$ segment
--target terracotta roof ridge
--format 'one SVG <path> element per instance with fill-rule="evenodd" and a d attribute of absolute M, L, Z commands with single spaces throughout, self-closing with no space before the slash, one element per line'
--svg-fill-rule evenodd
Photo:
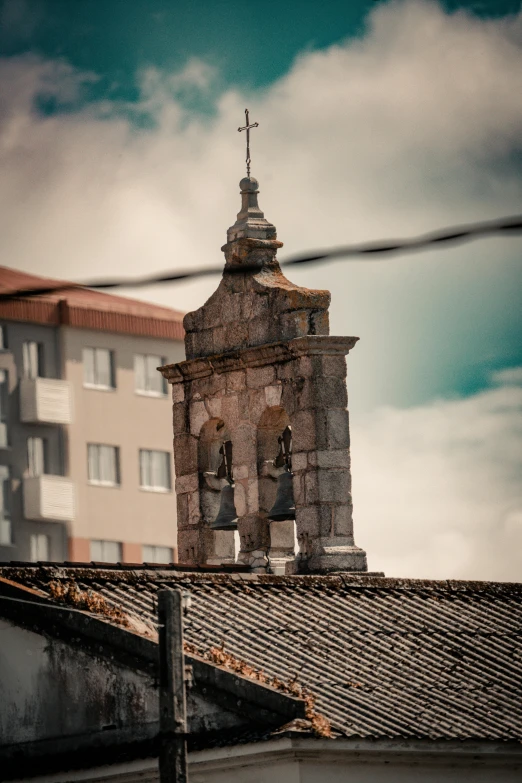
<path fill-rule="evenodd" d="M 132 305 L 146 309 L 163 311 L 167 314 L 175 314 L 184 317 L 184 312 L 170 307 L 130 297 L 122 296 L 91 288 L 82 282 L 36 275 L 0 265 L 0 292 L 7 293 L 17 291 L 23 288 L 30 290 L 55 286 L 60 287 L 60 291 L 42 294 L 42 298 L 55 300 L 60 299 L 66 299 L 69 292 L 86 294 L 98 303 L 102 302 L 107 304 L 108 309 L 112 303 Z M 6 279 L 14 281 L 12 285 L 6 285 Z M 84 307 L 84 302 L 79 304 Z"/>
<path fill-rule="evenodd" d="M 16 298 L 0 301 L 0 317 L 10 320 L 16 320 L 57 326 L 61 324 L 79 328 L 154 337 L 163 339 L 184 340 L 183 319 L 185 313 L 167 306 L 89 288 L 81 283 L 38 276 L 0 265 L 0 294 L 19 293 Z M 23 290 L 34 291 L 56 286 L 59 290 L 23 297 Z"/>

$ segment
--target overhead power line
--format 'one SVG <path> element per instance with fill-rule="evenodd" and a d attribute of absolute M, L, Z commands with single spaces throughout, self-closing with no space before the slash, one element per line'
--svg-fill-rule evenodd
<path fill-rule="evenodd" d="M 395 240 L 381 240 L 359 244 L 343 246 L 291 257 L 279 264 L 284 268 L 296 265 L 316 263 L 337 259 L 375 258 L 384 255 L 400 255 L 425 249 L 441 247 L 496 235 L 508 235 L 522 231 L 522 215 L 488 221 L 451 227 L 410 238 Z M 262 267 L 258 264 L 245 264 L 234 266 L 211 266 L 168 272 L 163 274 L 136 278 L 124 278 L 97 280 L 80 283 L 67 283 L 31 288 L 19 289 L 0 293 L 0 302 L 23 297 L 31 297 L 82 288 L 99 289 L 108 289 L 120 287 L 135 288 L 186 280 L 221 274 L 240 274 L 259 271 Z"/>

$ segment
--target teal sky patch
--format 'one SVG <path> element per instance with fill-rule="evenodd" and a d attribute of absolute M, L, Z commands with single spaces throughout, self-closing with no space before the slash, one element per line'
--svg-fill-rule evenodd
<path fill-rule="evenodd" d="M 251 88 L 267 86 L 288 71 L 296 57 L 304 51 L 318 49 L 363 33 L 367 14 L 380 3 L 373 0 L 333 0 L 325 6 L 314 0 L 265 0 L 259 3 L 242 0 L 205 0 L 201 2 L 162 0 L 4 0 L 0 5 L 0 49 L 4 57 L 29 52 L 52 58 L 62 58 L 80 70 L 96 72 L 100 78 L 85 95 L 94 99 L 107 98 L 132 101 L 138 97 L 136 75 L 144 67 L 153 66 L 166 71 L 180 70 L 190 58 L 197 57 L 216 67 L 224 83 Z M 448 10 L 465 9 L 479 16 L 501 16 L 518 12 L 520 5 L 519 0 L 488 0 L 465 2 L 446 1 L 441 4 Z"/>

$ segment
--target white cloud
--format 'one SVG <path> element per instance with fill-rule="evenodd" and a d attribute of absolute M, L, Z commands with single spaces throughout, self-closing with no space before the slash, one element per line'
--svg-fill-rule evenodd
<path fill-rule="evenodd" d="M 499 384 L 507 384 L 522 385 L 522 367 L 514 367 L 512 368 L 505 368 L 494 373 L 492 377 L 493 382 Z"/>
<path fill-rule="evenodd" d="M 219 75 L 216 69 L 196 58 L 191 58 L 180 72 L 172 73 L 165 73 L 154 67 L 148 67 L 142 70 L 138 75 L 140 94 L 139 103 L 126 106 L 131 113 L 138 111 L 152 117 L 165 128 L 170 125 L 175 132 L 176 124 L 182 119 L 183 113 L 177 105 L 172 105 L 178 99 L 186 102 L 197 97 L 208 97 L 212 87 L 218 82 Z M 173 109 L 176 123 L 169 122 L 169 114 Z"/>
<path fill-rule="evenodd" d="M 518 162 L 522 134 L 522 15 L 502 20 L 480 20 L 461 12 L 448 16 L 435 3 L 412 1 L 377 6 L 363 38 L 301 56 L 287 75 L 268 89 L 245 96 L 230 88 L 219 92 L 219 75 L 211 64 L 190 60 L 180 73 L 168 74 L 149 69 L 138 75 L 142 98 L 137 106 L 106 101 L 73 109 L 83 89 L 96 76 L 76 73 L 67 63 L 43 61 L 34 56 L 0 60 L 0 231 L 3 263 L 43 274 L 81 279 L 103 275 L 135 274 L 223 261 L 219 249 L 240 205 L 236 184 L 243 172 L 243 139 L 237 132 L 246 104 L 261 127 L 252 134 L 253 171 L 261 181 L 261 204 L 285 244 L 285 252 L 394 235 L 407 235 L 455 222 L 487 218 L 518 211 L 522 193 Z M 361 335 L 362 341 L 350 359 L 352 407 L 365 410 L 382 403 L 411 404 L 463 380 L 455 375 L 487 362 L 499 364 L 498 350 L 513 350 L 516 313 L 521 310 L 522 270 L 519 240 L 511 238 L 380 263 L 340 264 L 291 272 L 297 283 L 333 290 L 332 331 Z M 138 294 L 180 308 L 195 308 L 212 292 L 216 280 L 146 290 Z M 61 115 L 42 116 L 34 108 L 34 98 L 43 94 L 68 107 Z M 157 125 L 140 129 L 131 122 L 140 113 L 152 116 Z M 194 113 L 193 105 L 214 100 L 214 113 Z"/>
<path fill-rule="evenodd" d="M 504 385 L 461 400 L 441 401 L 411 409 L 382 408 L 361 419 L 353 429 L 352 450 L 356 543 L 367 550 L 371 570 L 384 570 L 388 576 L 430 578 L 460 578 L 522 581 L 522 385 L 518 386 Z"/>

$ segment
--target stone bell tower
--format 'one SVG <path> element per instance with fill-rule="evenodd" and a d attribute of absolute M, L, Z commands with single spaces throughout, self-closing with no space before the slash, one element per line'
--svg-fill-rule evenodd
<path fill-rule="evenodd" d="M 228 229 L 223 277 L 216 291 L 201 308 L 184 316 L 186 361 L 160 368 L 164 376 L 172 386 L 179 560 L 188 563 L 248 563 L 253 570 L 295 573 L 367 570 L 365 552 L 354 545 L 353 532 L 345 357 L 359 338 L 329 336 L 329 291 L 300 288 L 284 278 L 275 255 L 283 243 L 277 240 L 275 227 L 266 220 L 258 204 L 258 181 L 249 175 L 240 182 L 242 205 L 235 224 Z M 273 521 L 269 517 L 276 498 L 279 477 L 284 469 L 291 471 L 295 520 Z M 223 487 L 237 521 L 241 551 L 236 552 L 233 530 L 212 528 L 224 501 Z M 277 461 L 284 431 L 291 432 L 291 461 L 283 468 Z M 299 550 L 294 556 L 294 525 Z"/>

